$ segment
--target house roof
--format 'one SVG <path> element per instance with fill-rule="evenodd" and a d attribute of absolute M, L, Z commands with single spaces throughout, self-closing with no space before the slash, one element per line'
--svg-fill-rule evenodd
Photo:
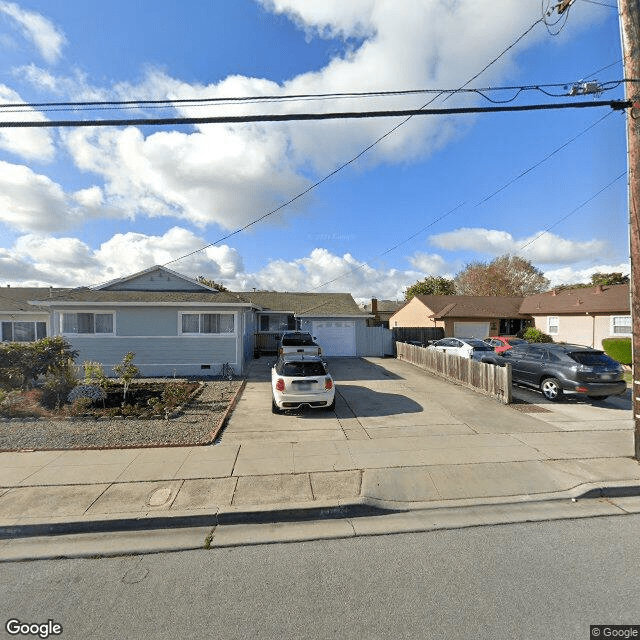
<path fill-rule="evenodd" d="M 379 313 L 393 313 L 406 304 L 405 301 L 383 300 L 377 300 L 377 309 Z M 372 303 L 368 302 L 364 307 L 367 312 L 372 313 Z"/>
<path fill-rule="evenodd" d="M 145 303 L 149 304 L 158 303 L 198 303 L 215 305 L 226 304 L 232 304 L 244 306 L 252 306 L 250 302 L 243 298 L 238 294 L 229 292 L 207 291 L 168 291 L 112 290 L 81 288 L 77 289 L 62 290 L 50 297 L 44 297 L 40 298 L 34 294 L 28 299 L 44 306 L 54 306 L 58 305 L 67 306 L 72 303 L 89 303 L 93 305 L 101 303 Z"/>
<path fill-rule="evenodd" d="M 531 315 L 605 313 L 630 313 L 630 289 L 628 284 L 557 290 L 531 296 L 524 299 L 520 308 L 520 312 Z"/>
<path fill-rule="evenodd" d="M 253 303 L 264 311 L 290 313 L 302 317 L 334 316 L 342 316 L 346 317 L 353 316 L 366 317 L 370 315 L 360 309 L 350 293 L 305 293 L 265 291 L 239 292 L 241 297 Z"/>
<path fill-rule="evenodd" d="M 37 313 L 39 309 L 29 304 L 29 300 L 49 298 L 51 296 L 58 296 L 62 292 L 67 291 L 67 289 L 43 287 L 4 287 L 0 289 L 0 312 L 24 312 Z"/>
<path fill-rule="evenodd" d="M 414 297 L 432 311 L 432 318 L 439 319 L 447 317 L 464 318 L 519 318 L 523 316 L 520 309 L 523 299 L 522 297 L 490 296 L 437 295 L 419 295 Z"/>

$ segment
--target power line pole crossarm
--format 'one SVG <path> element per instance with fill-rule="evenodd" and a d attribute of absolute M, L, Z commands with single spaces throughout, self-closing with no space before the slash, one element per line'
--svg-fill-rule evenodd
<path fill-rule="evenodd" d="M 640 101 L 635 82 L 626 82 L 625 87 L 626 100 L 633 104 L 627 111 L 628 184 L 629 210 L 629 241 L 631 268 L 630 300 L 632 323 L 632 354 L 633 374 L 632 394 L 634 423 L 634 440 L 635 458 L 640 461 L 640 282 L 640 221 L 639 217 L 640 193 Z M 636 0 L 619 0 L 620 21 L 624 70 L 624 77 L 633 79 L 640 78 L 640 3 Z"/>

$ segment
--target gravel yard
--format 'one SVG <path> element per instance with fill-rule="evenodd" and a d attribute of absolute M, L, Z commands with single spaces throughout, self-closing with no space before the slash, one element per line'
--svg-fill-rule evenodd
<path fill-rule="evenodd" d="M 175 417 L 167 419 L 150 419 L 68 418 L 59 420 L 46 418 L 32 419 L 0 418 L 0 451 L 143 447 L 204 445 L 212 442 L 218 434 L 244 387 L 244 381 L 207 381 L 202 392 Z"/>

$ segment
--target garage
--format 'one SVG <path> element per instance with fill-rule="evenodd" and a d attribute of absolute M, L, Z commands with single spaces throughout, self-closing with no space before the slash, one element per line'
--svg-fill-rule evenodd
<path fill-rule="evenodd" d="M 356 356 L 355 322 L 346 320 L 342 321 L 332 320 L 330 321 L 313 321 L 312 325 L 313 329 L 313 335 L 323 351 L 323 355 L 330 356 Z"/>
<path fill-rule="evenodd" d="M 483 339 L 489 335 L 490 322 L 454 322 L 454 337 L 467 338 L 476 338 Z"/>

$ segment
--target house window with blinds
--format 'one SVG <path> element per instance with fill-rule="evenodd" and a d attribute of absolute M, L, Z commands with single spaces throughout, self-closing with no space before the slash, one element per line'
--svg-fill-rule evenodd
<path fill-rule="evenodd" d="M 112 335 L 114 332 L 114 313 L 76 312 L 64 312 L 62 322 L 62 330 L 63 334 L 83 334 Z"/>
<path fill-rule="evenodd" d="M 181 313 L 181 334 L 233 334 L 235 330 L 234 314 L 206 313 L 195 314 L 193 313 Z"/>
<path fill-rule="evenodd" d="M 1 325 L 2 339 L 3 342 L 33 342 L 42 339 L 46 337 L 46 322 L 34 321 L 3 321 Z"/>
<path fill-rule="evenodd" d="M 632 334 L 632 329 L 631 316 L 613 316 L 611 324 L 611 333 L 614 335 L 621 335 L 626 336 Z"/>

